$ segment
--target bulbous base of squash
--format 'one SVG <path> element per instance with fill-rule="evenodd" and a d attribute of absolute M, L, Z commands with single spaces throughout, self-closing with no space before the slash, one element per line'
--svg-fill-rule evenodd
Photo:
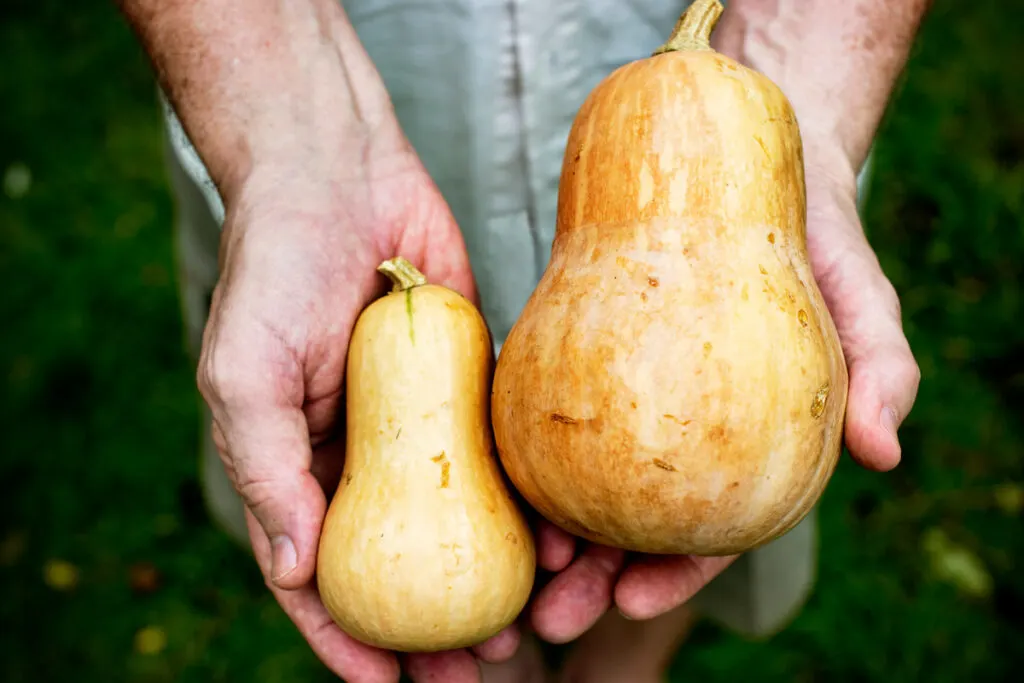
<path fill-rule="evenodd" d="M 662 222 L 626 226 L 581 228 L 558 238 L 552 261 L 502 348 L 492 391 L 492 421 L 500 458 L 511 481 L 527 501 L 553 523 L 574 534 L 602 544 L 645 553 L 725 555 L 748 551 L 787 532 L 809 512 L 826 486 L 841 452 L 848 379 L 839 340 L 798 242 L 781 231 L 741 248 L 700 234 L 700 225 L 669 231 Z"/>
<path fill-rule="evenodd" d="M 780 431 L 742 431 L 719 424 L 701 427 L 698 419 L 689 422 L 695 442 L 691 448 L 667 448 L 644 442 L 644 430 L 625 425 L 608 428 L 597 418 L 573 417 L 573 412 L 500 404 L 495 423 L 516 424 L 515 428 L 496 427 L 504 467 L 519 492 L 546 519 L 571 534 L 599 544 L 641 553 L 716 556 L 744 553 L 776 539 L 800 523 L 823 493 L 841 451 L 809 433 L 803 444 L 775 445 L 790 440 Z M 648 403 L 648 416 L 664 409 Z M 746 443 L 732 447 L 719 441 Z"/>
<path fill-rule="evenodd" d="M 528 600 L 533 583 L 533 567 L 522 561 L 521 552 L 515 557 L 465 557 L 466 569 L 461 573 L 439 556 L 445 548 L 432 549 L 420 559 L 396 560 L 401 567 L 391 571 L 374 561 L 376 574 L 368 574 L 366 564 L 357 559 L 334 557 L 322 559 L 318 575 L 318 587 L 324 604 L 335 623 L 348 635 L 366 644 L 391 651 L 408 653 L 439 652 L 476 646 L 497 634 L 518 619 Z M 528 544 L 532 540 L 525 537 L 519 542 Z"/>

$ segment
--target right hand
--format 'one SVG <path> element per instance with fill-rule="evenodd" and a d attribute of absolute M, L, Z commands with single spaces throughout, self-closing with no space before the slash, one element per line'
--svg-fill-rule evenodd
<path fill-rule="evenodd" d="M 407 144 L 400 144 L 382 152 L 367 145 L 360 162 L 331 173 L 290 164 L 257 167 L 226 198 L 227 214 L 220 252 L 221 275 L 213 296 L 198 369 L 198 386 L 212 410 L 214 438 L 228 473 L 244 503 L 254 555 L 274 596 L 319 657 L 332 671 L 350 683 L 398 683 L 400 664 L 395 654 L 366 646 L 344 634 L 328 615 L 313 581 L 320 533 L 329 498 L 339 479 L 344 456 L 344 372 L 350 333 L 361 310 L 384 291 L 384 280 L 375 269 L 381 261 L 400 254 L 415 264 L 432 282 L 450 287 L 476 301 L 475 287 L 461 235 L 444 200 Z M 414 681 L 442 680 L 451 683 L 475 683 L 480 675 L 473 654 L 466 650 L 406 657 L 404 664 Z M 478 658 L 495 662 L 512 657 L 519 643 L 518 631 L 513 626 L 473 650 Z"/>

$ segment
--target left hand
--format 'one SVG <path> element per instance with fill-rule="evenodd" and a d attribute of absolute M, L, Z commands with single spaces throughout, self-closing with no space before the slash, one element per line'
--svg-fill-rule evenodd
<path fill-rule="evenodd" d="M 838 329 L 850 376 L 844 440 L 854 459 L 865 468 L 882 472 L 896 467 L 902 454 L 895 431 L 912 408 L 921 376 L 902 329 L 899 300 L 866 239 L 857 210 L 856 172 L 838 145 L 805 142 L 808 213 L 808 249 L 816 279 Z M 574 559 L 576 539 L 544 522 L 538 530 L 538 561 L 542 568 L 559 574 L 534 597 L 531 616 L 534 629 L 548 642 L 564 643 L 583 635 L 613 605 L 630 619 L 651 619 L 686 602 L 725 569 L 736 557 L 657 556 L 635 555 L 597 545 L 589 545 Z"/>

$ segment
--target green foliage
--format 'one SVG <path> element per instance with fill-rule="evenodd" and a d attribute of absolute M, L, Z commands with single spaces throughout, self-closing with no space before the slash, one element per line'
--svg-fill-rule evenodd
<path fill-rule="evenodd" d="M 0 12 L 0 321 L 0 471 L 4 484 L 0 521 L 0 679 L 7 681 L 331 681 L 273 601 L 251 560 L 211 528 L 203 512 L 197 485 L 198 402 L 180 320 L 171 240 L 173 215 L 164 170 L 152 73 L 112 3 L 8 0 Z M 919 402 L 903 430 L 904 462 L 895 472 L 878 476 L 843 462 L 823 502 L 820 572 L 816 593 L 790 628 L 767 642 L 748 642 L 705 624 L 674 665 L 675 680 L 851 683 L 864 681 L 953 683 L 1014 680 L 1024 660 L 1024 579 L 1015 566 L 1024 549 L 1021 523 L 1024 438 L 1018 420 L 1024 401 L 1024 305 L 1021 284 L 1024 261 L 1024 88 L 1019 87 L 1024 4 L 937 1 L 881 132 L 865 227 L 904 303 L 907 331 L 924 372 Z"/>

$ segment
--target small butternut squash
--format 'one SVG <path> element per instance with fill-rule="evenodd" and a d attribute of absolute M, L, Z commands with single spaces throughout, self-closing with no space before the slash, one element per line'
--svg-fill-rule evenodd
<path fill-rule="evenodd" d="M 492 396 L 492 419 L 501 460 L 513 484 L 538 511 L 565 530 L 598 543 L 648 553 L 727 555 L 759 547 L 795 526 L 819 499 L 840 455 L 848 384 L 847 370 L 836 330 L 813 276 L 806 245 L 805 181 L 800 133 L 790 103 L 771 80 L 710 48 L 710 34 L 723 9 L 718 0 L 697 0 L 681 17 L 670 40 L 652 56 L 622 66 L 597 85 L 582 106 L 570 131 L 560 182 L 556 231 L 549 265 L 501 349 Z"/>
<path fill-rule="evenodd" d="M 395 288 L 361 312 L 352 334 L 347 361 L 346 394 L 347 413 L 346 458 L 340 483 L 329 507 L 320 539 L 317 578 L 322 601 L 336 623 L 349 635 L 367 644 L 402 652 L 440 651 L 474 645 L 494 635 L 516 619 L 529 597 L 535 573 L 535 548 L 532 534 L 495 457 L 488 410 L 493 367 L 493 350 L 487 326 L 475 305 L 449 288 L 430 284 L 409 262 L 396 257 L 378 268 L 392 279 Z"/>

